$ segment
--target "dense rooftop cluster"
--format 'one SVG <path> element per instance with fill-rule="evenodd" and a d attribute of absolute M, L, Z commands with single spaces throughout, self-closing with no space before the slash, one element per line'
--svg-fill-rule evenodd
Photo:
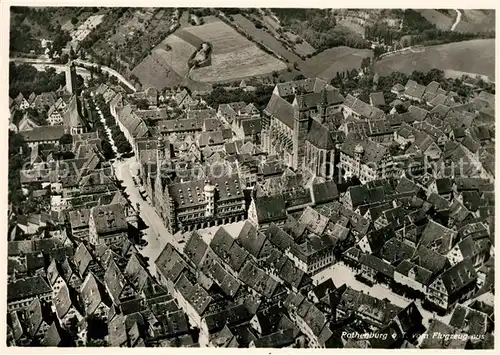
<path fill-rule="evenodd" d="M 9 345 L 69 346 L 73 345 L 362 348 L 492 348 L 494 276 L 494 96 L 478 90 L 466 100 L 442 89 L 437 81 L 424 86 L 412 80 L 394 85 L 391 92 L 398 97 L 387 106 L 382 92 L 373 92 L 368 103 L 353 94 L 342 95 L 340 90 L 316 77 L 277 84 L 263 113 L 253 103 L 233 102 L 209 108 L 202 97 L 185 89 L 159 91 L 151 88 L 131 95 L 110 84 L 89 89 L 80 96 L 63 91 L 13 99 L 10 107 L 26 115 L 14 128 L 28 144 L 27 162 L 19 172 L 21 191 L 38 205 L 27 214 L 14 205 L 9 208 L 7 325 Z M 102 148 L 109 138 L 96 131 L 97 121 L 113 120 L 131 146 L 130 157 L 106 158 Z M 157 236 L 151 227 L 146 231 L 140 215 L 144 206 L 162 222 L 166 232 Z M 135 186 L 117 178 L 116 166 L 129 168 L 131 160 L 137 163 Z M 40 125 L 29 117 L 29 107 L 50 106 L 47 125 Z M 153 260 L 141 246 L 142 235 L 163 241 Z M 452 339 L 433 336 L 439 332 L 453 335 Z M 69 67 L 68 79 L 71 84 L 74 67 Z M 387 114 L 380 107 L 393 106 Z M 105 104 L 96 111 L 95 101 Z M 138 190 L 124 194 L 124 188 Z"/>

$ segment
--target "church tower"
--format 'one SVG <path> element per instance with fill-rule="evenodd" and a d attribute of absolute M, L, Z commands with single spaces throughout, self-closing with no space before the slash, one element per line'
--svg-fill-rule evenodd
<path fill-rule="evenodd" d="M 303 161 L 305 154 L 305 143 L 308 133 L 310 121 L 310 115 L 309 109 L 306 104 L 304 98 L 302 94 L 298 94 L 295 98 L 293 104 L 292 103 L 294 113 L 293 138 L 293 153 L 292 168 L 296 170 L 302 167 Z"/>
<path fill-rule="evenodd" d="M 164 141 L 163 136 L 159 135 L 157 143 L 157 168 L 159 172 L 160 170 L 160 169 L 165 159 L 165 145 Z"/>
<path fill-rule="evenodd" d="M 317 105 L 318 113 L 318 121 L 322 123 L 324 123 L 326 119 L 328 103 L 327 93 L 326 88 L 322 90 L 320 103 Z"/>
<path fill-rule="evenodd" d="M 76 67 L 75 65 L 71 60 L 65 70 L 66 86 L 66 90 L 69 94 L 73 95 L 76 94 L 76 88 L 77 80 Z"/>

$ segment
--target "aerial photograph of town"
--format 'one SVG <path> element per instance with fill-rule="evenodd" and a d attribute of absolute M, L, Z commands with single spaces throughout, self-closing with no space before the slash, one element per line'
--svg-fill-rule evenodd
<path fill-rule="evenodd" d="M 8 347 L 195 347 L 254 348 L 494 349 L 495 17 L 495 9 L 450 9 L 83 7 L 9 7 L 10 20 L 8 78 L 8 193 L 6 305 L 6 338 Z"/>

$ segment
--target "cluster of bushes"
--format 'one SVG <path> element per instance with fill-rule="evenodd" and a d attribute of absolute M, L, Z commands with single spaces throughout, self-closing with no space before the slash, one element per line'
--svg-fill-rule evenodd
<path fill-rule="evenodd" d="M 109 129 L 111 129 L 112 136 L 118 151 L 121 154 L 126 154 L 131 152 L 132 148 L 130 144 L 119 127 L 115 125 Z"/>
<path fill-rule="evenodd" d="M 365 28 L 365 36 L 367 39 L 380 41 L 388 45 L 393 45 L 396 41 L 398 47 L 400 43 L 403 47 L 418 45 L 433 45 L 440 44 L 463 41 L 480 38 L 495 38 L 495 34 L 493 31 L 489 32 L 471 33 L 437 29 L 435 25 L 430 22 L 418 12 L 407 8 L 404 12 L 399 11 L 397 15 L 401 16 L 403 20 L 403 25 L 401 30 L 392 28 L 383 23 L 379 23 Z M 447 15 L 447 10 L 443 10 L 445 11 Z"/>
<path fill-rule="evenodd" d="M 107 124 L 111 131 L 111 135 L 117 149 L 120 154 L 124 154 L 132 152 L 132 147 L 119 127 L 110 112 L 109 107 L 105 102 L 101 94 L 96 97 L 97 106 L 98 105 L 102 113 Z"/>
<path fill-rule="evenodd" d="M 53 24 L 53 18 L 52 9 L 48 9 L 27 7 L 11 7 L 11 14 L 12 12 L 10 28 L 10 50 L 16 52 L 24 52 L 28 53 L 33 50 L 36 54 L 44 53 L 39 39 L 43 37 L 53 41 L 49 56 L 56 52 L 60 53 L 67 43 L 71 38 L 68 32 L 62 30 L 60 24 Z M 36 23 L 40 28 L 36 33 L 29 23 Z"/>
<path fill-rule="evenodd" d="M 102 141 L 101 144 L 102 150 L 104 157 L 108 160 L 112 159 L 116 157 L 111 144 L 103 123 L 101 121 L 94 104 L 92 100 L 88 100 L 89 108 L 90 112 L 89 113 L 88 118 L 91 124 L 96 130 L 98 134 Z"/>
<path fill-rule="evenodd" d="M 253 103 L 258 109 L 263 110 L 267 105 L 272 94 L 274 87 L 270 86 L 258 85 L 255 91 L 247 92 L 240 88 L 233 90 L 227 90 L 220 86 L 215 86 L 213 90 L 208 95 L 204 95 L 203 98 L 209 107 L 218 107 L 218 105 L 232 102 L 241 101 L 248 103 Z"/>
<path fill-rule="evenodd" d="M 334 14 L 326 9 L 296 9 L 274 8 L 272 11 L 284 25 L 284 30 L 288 28 L 312 45 L 316 49 L 315 53 L 305 56 L 309 58 L 327 49 L 340 46 L 346 46 L 363 49 L 370 47 L 370 43 L 360 36 L 351 32 L 337 28 Z"/>
<path fill-rule="evenodd" d="M 468 32 L 459 32 L 446 30 L 430 29 L 431 30 L 426 30 L 417 35 L 411 37 L 410 41 L 410 45 L 432 45 L 464 41 L 475 39 L 495 38 L 495 33 L 493 32 L 472 33 Z"/>
<path fill-rule="evenodd" d="M 25 96 L 27 96 L 33 92 L 37 94 L 44 92 L 49 92 L 56 91 L 61 85 L 65 85 L 65 74 L 61 73 L 57 74 L 54 68 L 49 67 L 44 71 L 39 71 L 32 65 L 24 63 L 17 66 L 14 62 L 9 62 L 9 96 L 15 98 L 20 92 Z"/>

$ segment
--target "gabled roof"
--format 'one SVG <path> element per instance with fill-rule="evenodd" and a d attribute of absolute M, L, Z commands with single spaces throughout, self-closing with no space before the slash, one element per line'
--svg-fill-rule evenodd
<path fill-rule="evenodd" d="M 438 89 L 440 88 L 440 84 L 438 82 L 434 81 L 430 82 L 425 89 L 425 92 L 428 93 L 437 93 Z"/>
<path fill-rule="evenodd" d="M 268 273 L 258 267 L 250 261 L 247 261 L 241 270 L 239 274 L 239 278 L 242 282 L 251 287 L 257 292 L 262 295 L 266 297 L 271 297 L 274 295 L 275 291 L 278 286 L 278 282 L 271 277 Z"/>
<path fill-rule="evenodd" d="M 401 85 L 403 84 L 398 83 L 394 85 L 391 89 L 392 92 L 392 90 L 400 92 L 405 90 L 405 86 Z"/>
<path fill-rule="evenodd" d="M 410 272 L 413 272 L 415 281 L 427 286 L 429 285 L 432 279 L 432 272 L 422 267 L 415 264 L 408 260 L 404 260 L 396 267 L 395 272 L 399 273 L 406 276 L 409 276 Z"/>
<path fill-rule="evenodd" d="M 53 322 L 45 333 L 41 343 L 42 346 L 52 347 L 56 347 L 60 346 L 63 341 L 64 334 L 63 333 L 61 329 L 57 326 L 57 322 Z"/>
<path fill-rule="evenodd" d="M 15 301 L 46 294 L 47 293 L 51 292 L 51 288 L 44 279 L 40 276 L 35 276 L 33 277 L 23 278 L 10 283 L 7 288 L 7 300 L 9 303 Z"/>
<path fill-rule="evenodd" d="M 331 150 L 335 148 L 335 144 L 330 133 L 329 128 L 315 120 L 312 119 L 307 138 L 308 141 L 317 148 L 327 150 Z"/>
<path fill-rule="evenodd" d="M 318 235 L 322 235 L 329 221 L 328 217 L 322 215 L 318 212 L 309 206 L 306 207 L 298 221 L 300 223 L 306 226 L 309 231 Z"/>
<path fill-rule="evenodd" d="M 164 277 L 174 282 L 176 281 L 184 270 L 188 268 L 187 264 L 185 262 L 175 248 L 169 243 L 168 243 L 158 257 L 155 262 L 157 269 L 162 275 Z"/>
<path fill-rule="evenodd" d="M 317 78 L 308 78 L 304 79 L 285 82 L 276 84 L 275 91 L 276 89 L 280 97 L 284 97 L 294 95 L 296 92 L 301 90 L 307 93 L 315 92 L 318 93 L 320 92 L 328 86 L 327 82 L 321 79 Z"/>
<path fill-rule="evenodd" d="M 370 93 L 370 100 L 372 105 L 377 106 L 381 106 L 387 104 L 385 103 L 385 99 L 383 93 L 384 92 L 376 92 L 374 93 Z"/>
<path fill-rule="evenodd" d="M 259 223 L 267 223 L 281 220 L 286 219 L 286 208 L 285 201 L 282 195 L 278 194 L 279 195 L 256 197 L 254 201 L 257 214 L 257 219 Z"/>
<path fill-rule="evenodd" d="M 416 106 L 413 105 L 408 108 L 408 112 L 412 114 L 412 115 L 416 121 L 423 121 L 429 113 L 430 112 L 417 106 Z"/>
<path fill-rule="evenodd" d="M 464 288 L 468 286 L 476 281 L 477 275 L 471 260 L 469 259 L 466 259 L 447 270 L 440 276 L 447 291 L 449 296 L 460 292 Z"/>
<path fill-rule="evenodd" d="M 82 118 L 79 113 L 78 108 L 78 104 L 76 95 L 74 95 L 71 99 L 68 105 L 65 109 L 65 111 L 63 115 L 63 120 L 65 125 L 69 127 L 80 127 L 84 126 L 84 124 Z"/>
<path fill-rule="evenodd" d="M 364 118 L 369 119 L 374 119 L 381 118 L 385 113 L 381 110 L 368 104 L 357 98 L 349 94 L 345 99 L 343 103 L 344 106 L 350 108 L 354 112 Z"/>
<path fill-rule="evenodd" d="M 77 248 L 75 252 L 74 259 L 73 259 L 76 266 L 81 277 L 82 276 L 86 273 L 90 264 L 93 260 L 93 256 L 87 248 L 84 243 L 80 243 Z"/>
<path fill-rule="evenodd" d="M 198 268 L 204 275 L 211 279 L 219 286 L 223 293 L 230 297 L 234 297 L 237 293 L 241 285 L 242 284 L 226 270 L 225 262 L 212 250 L 208 249 L 203 258 Z"/>
<path fill-rule="evenodd" d="M 195 231 L 190 234 L 191 235 L 186 244 L 183 251 L 186 256 L 195 266 L 199 266 L 207 250 L 208 246 L 203 240 L 201 236 Z"/>
<path fill-rule="evenodd" d="M 86 278 L 81 287 L 81 295 L 86 316 L 89 316 L 93 314 L 101 303 L 109 307 L 111 306 L 111 301 L 107 293 L 104 285 L 97 278 L 93 273 L 89 273 Z"/>
<path fill-rule="evenodd" d="M 123 232 L 128 230 L 128 224 L 124 212 L 123 207 L 119 204 L 113 204 L 111 205 L 106 205 L 94 207 L 90 210 L 90 215 L 92 216 L 97 234 L 103 234 L 116 233 Z"/>
<path fill-rule="evenodd" d="M 284 99 L 277 95 L 273 94 L 270 99 L 264 111 L 268 115 L 274 117 L 279 120 L 291 129 L 293 129 L 293 123 L 294 111 L 293 106 Z"/>
<path fill-rule="evenodd" d="M 445 227 L 438 223 L 430 219 L 428 223 L 422 234 L 420 244 L 438 252 L 443 255 L 447 253 L 451 249 L 451 245 L 457 234 L 457 232 Z"/>
<path fill-rule="evenodd" d="M 76 293 L 72 290 L 65 284 L 63 284 L 60 290 L 55 297 L 53 301 L 54 305 L 55 305 L 56 313 L 59 319 L 63 319 L 68 313 L 73 306 L 78 313 L 78 304 L 77 297 Z"/>
<path fill-rule="evenodd" d="M 35 337 L 36 334 L 39 330 L 42 322 L 46 322 L 49 326 L 52 322 L 51 315 L 49 310 L 45 306 L 41 304 L 40 300 L 37 296 L 29 305 L 26 310 L 27 331 L 31 337 Z"/>
<path fill-rule="evenodd" d="M 330 202 L 337 199 L 339 195 L 336 183 L 332 180 L 322 182 L 320 181 L 310 181 L 310 185 L 308 182 L 308 187 L 311 189 L 314 203 L 317 205 L 323 203 Z"/>
<path fill-rule="evenodd" d="M 253 224 L 246 220 L 237 238 L 237 242 L 249 253 L 257 258 L 262 249 L 266 240 L 266 236 L 257 230 L 257 229 Z M 221 230 L 225 231 L 222 226 L 216 233 L 217 234 Z"/>
<path fill-rule="evenodd" d="M 411 260 L 415 264 L 430 271 L 434 274 L 436 274 L 443 270 L 443 269 L 447 263 L 447 260 L 445 256 L 440 254 L 421 244 L 417 248 Z"/>
<path fill-rule="evenodd" d="M 238 305 L 235 305 L 222 310 L 216 313 L 213 313 L 204 317 L 203 319 L 207 327 L 210 334 L 212 334 L 223 329 L 226 325 L 229 326 L 234 326 L 248 321 L 253 317 L 242 303 Z"/>
<path fill-rule="evenodd" d="M 25 99 L 21 92 L 15 97 L 17 98 L 14 98 L 14 101 L 17 103 L 15 104 L 21 105 Z"/>
<path fill-rule="evenodd" d="M 30 130 L 20 132 L 26 142 L 30 142 L 53 141 L 58 141 L 65 133 L 66 126 L 61 126 L 58 125 L 54 126 L 46 126 L 34 127 Z"/>
<path fill-rule="evenodd" d="M 412 80 L 409 80 L 406 85 L 405 95 L 407 95 L 413 98 L 420 99 L 422 99 L 423 96 L 426 88 Z"/>
<path fill-rule="evenodd" d="M 175 285 L 175 288 L 194 309 L 199 315 L 203 314 L 213 299 L 201 286 L 197 284 L 193 285 L 186 277 L 186 276 L 182 273 Z"/>
<path fill-rule="evenodd" d="M 364 139 L 358 134 L 352 133 L 347 136 L 344 142 L 341 146 L 341 151 L 351 157 L 355 156 L 356 147 L 361 146 L 363 150 L 361 157 L 361 162 L 365 164 L 369 162 L 372 163 L 376 163 L 380 161 L 386 154 L 387 150 L 384 146 L 374 142 L 370 140 Z"/>
<path fill-rule="evenodd" d="M 385 276 L 392 278 L 393 278 L 394 272 L 394 268 L 391 264 L 387 263 L 375 256 L 370 254 L 365 254 L 360 257 L 359 262 L 364 265 L 365 265 L 378 272 L 379 272 Z"/>

